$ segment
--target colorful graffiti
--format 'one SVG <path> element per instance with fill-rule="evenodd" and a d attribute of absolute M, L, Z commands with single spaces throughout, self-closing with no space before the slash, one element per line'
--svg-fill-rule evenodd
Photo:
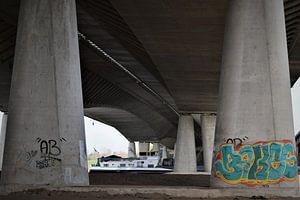
<path fill-rule="evenodd" d="M 268 142 L 261 141 L 251 145 L 245 144 L 235 145 L 232 143 L 228 143 L 222 144 L 214 159 L 215 176 L 228 184 L 244 184 L 250 186 L 276 184 L 285 181 L 294 181 L 297 174 L 297 160 L 293 144 L 290 140 L 277 140 L 275 141 L 266 141 Z"/>

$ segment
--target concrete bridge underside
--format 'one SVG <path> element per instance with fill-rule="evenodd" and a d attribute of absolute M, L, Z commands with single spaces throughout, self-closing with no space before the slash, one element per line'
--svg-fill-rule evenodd
<path fill-rule="evenodd" d="M 195 1 L 177 0 L 155 1 L 83 0 L 49 1 L 24 1 L 0 1 L 0 110 L 8 112 L 8 143 L 4 162 L 5 170 L 2 177 L 5 183 L 30 183 L 35 178 L 39 184 L 53 183 L 83 185 L 87 184 L 87 176 L 83 172 L 85 168 L 85 148 L 82 119 L 83 111 L 87 116 L 114 126 L 131 141 L 156 141 L 173 148 L 176 140 L 175 172 L 183 173 L 196 172 L 196 146 L 203 146 L 204 163 L 207 170 L 211 170 L 213 145 L 217 150 L 231 146 L 236 151 L 236 139 L 241 146 L 245 140 L 254 149 L 258 143 L 265 146 L 278 145 L 277 150 L 283 147 L 288 160 L 287 172 L 280 172 L 278 182 L 279 187 L 293 187 L 297 185 L 294 172 L 295 166 L 293 147 L 293 126 L 290 88 L 300 75 L 300 17 L 300 2 L 296 0 L 275 1 L 261 0 L 213 0 Z M 225 171 L 222 163 L 236 158 L 228 157 L 221 159 L 228 150 L 217 154 L 213 169 L 217 171 L 211 182 L 216 186 L 225 187 L 233 181 L 226 179 L 229 172 L 234 173 L 246 169 L 245 167 L 239 170 L 232 167 Z M 15 153 L 32 147 L 32 142 L 40 143 L 40 155 L 50 154 L 52 166 L 42 164 L 46 160 L 36 160 L 34 150 L 28 151 L 30 155 L 25 167 L 21 162 Z M 250 175 L 234 181 L 244 184 L 262 184 L 249 179 Z M 16 169 L 25 179 L 14 176 Z M 250 161 L 251 154 L 239 159 Z M 39 174 L 44 167 L 48 173 Z M 215 126 L 218 137 L 214 138 Z M 252 170 L 252 179 L 257 174 Z M 275 182 L 267 179 L 266 184 Z M 49 136 L 57 138 L 42 139 Z M 50 148 L 56 149 L 56 155 Z M 283 179 L 291 182 L 282 183 Z M 14 145 L 22 142 L 22 146 Z"/>
<path fill-rule="evenodd" d="M 87 0 L 77 0 L 77 7 L 78 29 L 120 63 L 138 76 L 181 113 L 193 113 L 216 112 L 224 31 L 225 17 L 228 4 L 227 0 L 207 1 L 149 1 L 145 2 L 105 0 L 101 1 Z M 80 52 L 84 101 L 85 108 L 106 106 L 109 102 L 114 102 L 115 106 L 133 113 L 152 128 L 156 135 L 150 135 L 143 133 L 143 128 L 139 131 L 131 130 L 130 125 L 122 129 L 122 133 L 131 140 L 137 140 L 144 138 L 159 140 L 166 138 L 176 138 L 176 132 L 178 116 L 167 107 L 137 84 L 126 74 L 118 69 L 110 62 L 84 41 L 80 40 Z M 12 1 L 2 1 L 0 8 L 0 48 L 1 62 L 0 107 L 1 111 L 7 111 L 10 85 L 10 79 L 13 62 L 19 4 L 18 0 Z M 291 0 L 287 0 L 285 4 L 286 25 L 290 67 L 291 85 L 295 82 L 300 73 L 300 64 L 299 17 L 299 2 Z M 110 118 L 109 124 L 117 124 L 130 116 L 123 113 L 122 117 Z M 99 115 L 94 111 L 92 115 L 86 108 L 86 114 L 95 119 L 104 121 L 99 117 L 104 115 L 105 108 Z M 129 106 L 128 102 L 139 106 Z"/>

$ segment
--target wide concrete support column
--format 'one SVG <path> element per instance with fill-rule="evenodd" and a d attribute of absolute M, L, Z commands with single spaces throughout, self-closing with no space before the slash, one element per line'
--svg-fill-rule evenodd
<path fill-rule="evenodd" d="M 3 114 L 2 117 L 2 122 L 0 128 L 1 126 L 0 133 L 0 171 L 2 171 L 3 159 L 4 148 L 5 142 L 6 131 L 7 123 L 7 114 Z"/>
<path fill-rule="evenodd" d="M 135 158 L 136 156 L 136 152 L 135 143 L 134 142 L 130 142 L 129 144 L 128 151 L 128 158 Z"/>
<path fill-rule="evenodd" d="M 176 146 L 175 158 L 174 171 L 176 173 L 192 173 L 197 171 L 196 156 L 195 140 L 194 129 L 194 124 L 193 119 L 191 115 L 181 115 L 179 118 Z"/>
<path fill-rule="evenodd" d="M 202 115 L 201 116 L 201 128 L 202 140 L 203 150 L 204 168 L 205 172 L 211 173 L 212 164 L 213 152 L 215 135 L 216 115 L 212 114 L 204 114 Z"/>
<path fill-rule="evenodd" d="M 1 182 L 4 184 L 49 185 L 88 185 L 87 163 L 82 95 L 76 15 L 75 0 L 21 0 L 13 70 L 9 103 L 9 113 L 2 176 Z"/>
<path fill-rule="evenodd" d="M 217 115 L 216 138 L 215 143 L 214 172 L 211 182 L 213 186 L 222 187 L 246 187 L 250 186 L 261 187 L 298 187 L 297 174 L 297 160 L 295 154 L 295 148 L 290 88 L 288 57 L 286 39 L 283 0 L 230 0 L 224 40 L 220 85 L 219 104 Z"/>

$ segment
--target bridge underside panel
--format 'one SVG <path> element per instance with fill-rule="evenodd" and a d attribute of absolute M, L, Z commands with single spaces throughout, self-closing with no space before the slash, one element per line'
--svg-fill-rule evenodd
<path fill-rule="evenodd" d="M 218 95 L 220 66 L 221 66 L 223 36 L 224 32 L 224 25 L 227 9 L 227 0 L 188 1 L 184 0 L 174 1 L 167 0 L 163 1 L 140 1 L 128 0 L 124 1 L 108 0 L 97 1 L 93 0 L 78 0 L 77 7 L 78 28 L 122 64 L 140 77 L 174 107 L 182 112 L 203 112 L 208 111 L 216 112 L 216 106 Z M 127 110 L 137 116 L 137 121 L 131 122 L 136 124 L 140 120 L 148 124 L 160 139 L 174 143 L 178 117 L 152 95 L 148 93 L 123 72 L 119 71 L 102 57 L 93 52 L 92 48 L 80 41 L 81 67 L 82 71 L 89 71 L 89 76 L 82 76 L 84 100 L 84 108 L 100 107 L 104 104 L 112 103 L 114 107 Z M 14 56 L 17 21 L 19 9 L 19 0 L 0 1 L 0 111 L 7 111 L 10 86 L 10 82 Z M 284 0 L 287 37 L 289 53 L 291 85 L 299 78 L 300 70 L 299 10 L 300 4 L 298 0 Z M 92 81 L 92 76 L 103 77 L 106 81 Z M 111 82 L 112 86 L 106 87 L 106 82 Z M 144 115 L 151 112 L 152 114 Z"/>
<path fill-rule="evenodd" d="M 193 112 L 216 111 L 216 106 L 218 93 L 219 71 L 221 60 L 222 45 L 227 1 L 213 1 L 209 0 L 203 1 L 135 1 L 131 0 L 127 1 L 121 1 L 111 0 L 113 4 L 141 42 L 156 65 L 172 95 L 180 111 L 185 112 Z"/>
<path fill-rule="evenodd" d="M 94 119 L 114 127 L 118 130 L 130 141 L 140 141 L 153 142 L 158 141 L 169 148 L 173 148 L 175 142 L 175 138 L 171 136 L 167 136 L 163 138 L 160 138 L 160 133 L 150 127 L 148 123 L 144 121 L 134 114 L 122 109 L 109 107 L 95 107 L 91 108 L 86 108 L 84 111 L 86 116 Z M 172 131 L 173 132 L 177 131 L 174 128 Z"/>
<path fill-rule="evenodd" d="M 95 108 L 86 108 L 85 111 L 85 115 L 99 121 L 112 126 L 119 130 L 128 140 L 139 141 L 150 141 L 157 137 L 155 131 L 145 122 L 133 114 L 124 110 L 116 108 L 104 107 L 97 107 Z"/>

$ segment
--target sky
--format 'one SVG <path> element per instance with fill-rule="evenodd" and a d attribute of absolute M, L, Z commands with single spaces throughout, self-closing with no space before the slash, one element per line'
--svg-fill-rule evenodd
<path fill-rule="evenodd" d="M 300 130 L 300 77 L 291 89 L 292 97 L 293 114 L 294 122 L 294 126 L 295 136 Z"/>
<path fill-rule="evenodd" d="M 128 152 L 128 140 L 116 129 L 110 126 L 97 121 L 87 117 L 84 117 L 86 137 L 87 147 L 87 152 L 92 153 L 95 149 L 100 152 L 107 152 L 109 149 L 112 153 L 115 152 L 121 152 L 119 151 Z M 292 96 L 293 112 L 295 135 L 300 131 L 300 80 L 299 78 L 291 90 Z M 2 121 L 2 114 L 0 111 L 0 124 Z M 1 123 L 0 126 L 1 129 Z"/>
<path fill-rule="evenodd" d="M 108 149 L 112 151 L 113 152 L 121 152 L 119 151 L 127 152 L 128 150 L 128 145 L 129 141 L 116 129 L 110 126 L 92 119 L 87 117 L 84 118 L 85 124 L 86 139 L 87 145 L 87 151 L 88 153 L 92 153 L 95 147 L 95 149 L 100 152 L 104 152 L 108 150 Z"/>

